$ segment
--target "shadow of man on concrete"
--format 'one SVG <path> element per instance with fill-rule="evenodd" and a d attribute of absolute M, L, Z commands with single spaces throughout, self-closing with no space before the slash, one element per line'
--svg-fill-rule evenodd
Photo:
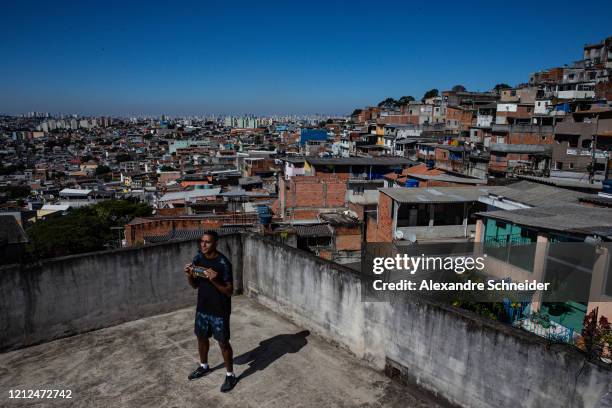
<path fill-rule="evenodd" d="M 249 366 L 246 370 L 241 373 L 238 379 L 242 380 L 258 371 L 263 371 L 272 363 L 286 354 L 299 352 L 308 342 L 305 338 L 311 333 L 306 330 L 293 334 L 283 334 L 275 336 L 260 342 L 259 346 L 234 358 L 234 363 L 238 365 L 248 364 Z"/>

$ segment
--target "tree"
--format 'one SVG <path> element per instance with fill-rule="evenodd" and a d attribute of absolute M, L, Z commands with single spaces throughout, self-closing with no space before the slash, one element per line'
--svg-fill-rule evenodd
<path fill-rule="evenodd" d="M 25 166 L 21 164 L 15 165 L 10 165 L 6 167 L 1 163 L 0 164 L 0 175 L 9 175 L 15 172 L 23 171 L 25 170 Z"/>
<path fill-rule="evenodd" d="M 95 171 L 96 176 L 97 175 L 103 175 L 111 172 L 111 168 L 105 165 L 98 165 Z"/>
<path fill-rule="evenodd" d="M 464 92 L 468 90 L 462 85 L 456 85 L 452 87 L 452 91 L 455 92 Z"/>
<path fill-rule="evenodd" d="M 436 97 L 440 94 L 439 93 L 438 89 L 434 88 L 425 93 L 423 97 L 423 100 L 431 98 Z"/>
<path fill-rule="evenodd" d="M 390 97 L 389 97 L 379 103 L 378 106 L 379 107 L 387 109 L 390 109 L 395 108 L 398 104 L 398 103 L 394 98 Z"/>
<path fill-rule="evenodd" d="M 588 314 L 584 318 L 580 342 L 578 346 L 588 353 L 591 356 L 600 354 L 603 347 L 603 343 L 608 341 L 612 333 L 612 328 L 608 320 L 605 316 L 601 316 L 598 322 L 598 307 L 596 307 Z"/>
<path fill-rule="evenodd" d="M 398 105 L 400 106 L 404 106 L 409 104 L 409 102 L 414 101 L 415 101 L 415 98 L 412 96 L 402 96 L 398 101 Z"/>
<path fill-rule="evenodd" d="M 109 200 L 97 204 L 70 210 L 66 215 L 52 216 L 38 221 L 26 230 L 30 241 L 27 248 L 32 259 L 54 257 L 101 250 L 106 249 L 106 245 L 117 240 L 117 234 L 110 227 L 122 227 L 133 218 L 151 215 L 152 209 L 146 204 L 128 200 Z"/>
<path fill-rule="evenodd" d="M 116 160 L 118 163 L 125 162 L 133 160 L 132 159 L 130 155 L 125 153 L 121 153 L 123 154 L 119 154 L 116 156 Z"/>
<path fill-rule="evenodd" d="M 31 189 L 29 186 L 0 186 L 0 193 L 6 193 L 8 199 L 16 199 L 23 198 L 29 196 Z"/>
<path fill-rule="evenodd" d="M 501 84 L 496 84 L 493 90 L 498 92 L 504 89 L 510 89 L 511 87 L 511 86 L 505 83 L 499 83 Z"/>
<path fill-rule="evenodd" d="M 362 109 L 356 109 L 352 112 L 351 116 L 356 116 L 362 113 Z"/>

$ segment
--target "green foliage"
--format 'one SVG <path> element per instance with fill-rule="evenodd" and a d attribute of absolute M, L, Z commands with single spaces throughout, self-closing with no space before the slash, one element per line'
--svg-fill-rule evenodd
<path fill-rule="evenodd" d="M 582 339 L 584 343 L 584 350 L 590 355 L 596 355 L 600 353 L 604 343 L 608 342 L 612 337 L 612 327 L 606 317 L 602 316 L 598 319 L 598 307 L 595 307 L 590 313 L 585 316 L 583 324 Z"/>
<path fill-rule="evenodd" d="M 130 155 L 125 153 L 121 153 L 123 154 L 119 154 L 116 156 L 116 160 L 118 163 L 125 162 L 133 160 L 132 159 Z"/>
<path fill-rule="evenodd" d="M 6 166 L 6 167 L 0 163 L 0 175 L 8 175 L 25 170 L 25 166 L 23 165 L 14 165 Z"/>
<path fill-rule="evenodd" d="M 466 87 L 462 85 L 456 85 L 452 87 L 452 91 L 455 92 L 463 92 L 467 91 Z"/>
<path fill-rule="evenodd" d="M 499 83 L 501 84 L 496 84 L 494 88 L 493 88 L 495 91 L 499 91 L 505 89 L 510 89 L 511 87 L 510 85 L 503 83 Z"/>
<path fill-rule="evenodd" d="M 395 107 L 398 105 L 398 101 L 397 101 L 393 98 L 389 97 L 382 101 L 378 104 L 378 107 L 390 109 Z"/>
<path fill-rule="evenodd" d="M 101 175 L 106 174 L 111 172 L 111 171 L 110 167 L 103 165 L 99 165 L 96 169 L 95 174 L 97 175 Z"/>
<path fill-rule="evenodd" d="M 402 96 L 397 102 L 399 106 L 404 106 L 409 104 L 409 102 L 414 101 L 415 101 L 415 98 L 412 96 Z"/>
<path fill-rule="evenodd" d="M 362 110 L 363 109 L 356 109 L 352 112 L 351 116 L 356 116 L 360 114 L 361 114 Z"/>
<path fill-rule="evenodd" d="M 423 97 L 423 100 L 430 98 L 436 97 L 440 94 L 439 93 L 438 89 L 433 88 L 425 93 Z"/>
<path fill-rule="evenodd" d="M 106 249 L 106 244 L 111 244 L 117 240 L 117 231 L 111 231 L 111 227 L 121 227 L 135 217 L 151 215 L 152 210 L 150 206 L 138 202 L 125 200 L 110 200 L 93 205 L 71 210 L 65 215 L 50 216 L 43 220 L 39 220 L 26 231 L 30 240 L 28 247 L 28 252 L 33 259 L 63 256 Z"/>
<path fill-rule="evenodd" d="M 502 303 L 498 302 L 497 303 L 487 302 L 472 302 L 466 301 L 456 300 L 452 302 L 452 306 L 458 307 L 462 309 L 471 311 L 478 314 L 486 317 L 492 320 L 500 320 L 505 321 L 509 319 L 506 313 Z"/>
<path fill-rule="evenodd" d="M 29 196 L 31 189 L 29 186 L 2 186 L 0 189 L 0 193 L 6 193 L 8 199 L 14 199 L 23 198 Z"/>

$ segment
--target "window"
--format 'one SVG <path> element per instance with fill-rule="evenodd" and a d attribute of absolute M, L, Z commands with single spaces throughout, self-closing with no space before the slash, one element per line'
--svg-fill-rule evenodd
<path fill-rule="evenodd" d="M 591 148 L 592 140 L 588 139 L 583 139 L 581 143 L 582 148 L 586 149 L 590 149 Z"/>
<path fill-rule="evenodd" d="M 555 169 L 558 170 L 562 170 L 563 168 L 563 163 L 559 161 L 557 161 L 555 165 Z"/>
<path fill-rule="evenodd" d="M 569 169 L 574 169 L 574 163 L 569 163 L 568 166 Z"/>

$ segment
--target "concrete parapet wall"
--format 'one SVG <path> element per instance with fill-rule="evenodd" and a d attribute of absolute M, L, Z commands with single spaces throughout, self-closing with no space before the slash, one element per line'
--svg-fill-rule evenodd
<path fill-rule="evenodd" d="M 601 364 L 586 361 L 583 354 L 567 345 L 551 344 L 536 336 L 464 311 L 416 298 L 396 298 L 389 302 L 361 302 L 361 277 L 349 269 L 318 258 L 306 252 L 251 234 L 223 236 L 220 248 L 234 264 L 234 282 L 237 292 L 243 291 L 279 314 L 351 351 L 372 366 L 420 386 L 460 407 L 596 407 L 605 394 L 612 392 L 612 371 Z M 196 304 L 196 293 L 187 283 L 181 267 L 191 260 L 196 250 L 196 242 L 188 241 L 88 254 L 51 260 L 32 267 L 11 266 L 0 269 L 0 350 L 14 349 Z"/>
<path fill-rule="evenodd" d="M 184 265 L 190 262 L 197 251 L 196 243 L 192 241 L 156 245 L 144 247 L 100 252 L 54 259 L 27 266 L 11 265 L 0 269 L 0 351 L 18 348 L 113 325 L 147 316 L 173 311 L 196 303 L 196 291 L 189 286 L 182 270 Z M 234 264 L 235 288 L 242 291 L 241 242 L 240 234 L 223 238 L 220 248 Z"/>
<path fill-rule="evenodd" d="M 470 407 L 596 407 L 605 394 L 612 391 L 612 370 L 600 364 L 587 362 L 583 354 L 567 345 L 551 344 L 536 336 L 464 311 L 416 298 L 403 296 L 389 302 L 361 302 L 361 278 L 352 271 L 322 260 L 296 249 L 285 247 L 254 236 L 247 236 L 244 242 L 244 277 L 245 291 L 265 305 L 330 340 L 346 347 L 379 369 L 386 368 L 389 373 L 398 374 L 405 380 L 427 389 L 455 405 Z"/>

